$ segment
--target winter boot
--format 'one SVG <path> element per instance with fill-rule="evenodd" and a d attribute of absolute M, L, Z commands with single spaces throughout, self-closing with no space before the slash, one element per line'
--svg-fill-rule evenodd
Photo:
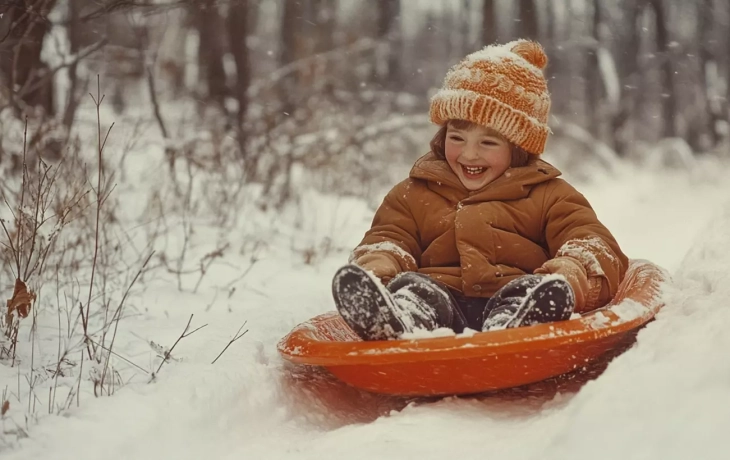
<path fill-rule="evenodd" d="M 446 302 L 441 295 L 423 279 L 411 279 L 407 274 L 396 278 L 389 284 L 394 286 L 396 292 L 385 288 L 378 279 L 359 266 L 347 265 L 338 270 L 333 279 L 332 291 L 337 310 L 351 329 L 364 340 L 390 340 L 399 338 L 401 334 L 419 329 L 432 330 L 444 325 L 443 321 L 448 321 L 450 312 L 441 306 L 435 308 L 429 304 L 428 300 L 433 300 L 438 306 Z"/>
<path fill-rule="evenodd" d="M 405 272 L 393 279 L 387 286 L 388 290 L 393 293 L 394 298 L 399 305 L 407 305 L 409 302 L 421 310 L 433 310 L 436 317 L 435 327 L 449 327 L 458 333 L 462 333 L 467 324 L 466 320 L 450 290 L 444 285 L 426 275 L 415 272 Z"/>
<path fill-rule="evenodd" d="M 536 275 L 526 275 L 510 282 L 497 292 L 487 304 L 487 314 L 482 327 L 482 331 L 489 331 L 566 320 L 570 318 L 575 306 L 575 298 L 573 290 L 566 280 Z"/>

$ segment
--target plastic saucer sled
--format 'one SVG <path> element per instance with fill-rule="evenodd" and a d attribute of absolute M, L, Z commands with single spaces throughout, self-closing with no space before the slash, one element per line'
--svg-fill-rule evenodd
<path fill-rule="evenodd" d="M 285 359 L 294 363 L 325 367 L 338 378 L 353 386 L 377 393 L 422 396 L 476 393 L 525 385 L 569 372 L 590 362 L 617 346 L 630 334 L 651 320 L 663 305 L 660 295 L 660 286 L 668 278 L 662 269 L 648 261 L 632 260 L 616 296 L 607 306 L 571 320 L 497 331 L 421 339 L 386 341 L 361 341 L 336 312 L 322 314 L 296 327 L 278 343 L 278 350 Z"/>

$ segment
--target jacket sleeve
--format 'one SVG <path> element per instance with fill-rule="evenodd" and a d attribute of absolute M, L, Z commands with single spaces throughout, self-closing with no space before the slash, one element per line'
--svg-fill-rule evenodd
<path fill-rule="evenodd" d="M 608 229 L 600 222 L 591 206 L 584 196 L 562 179 L 554 179 L 546 192 L 543 210 L 546 244 L 551 258 L 566 256 L 571 257 L 579 261 L 586 271 L 589 283 L 589 291 L 587 297 L 587 309 L 593 309 L 604 305 L 616 295 L 619 285 L 623 279 L 628 266 L 628 259 Z"/>
<path fill-rule="evenodd" d="M 388 258 L 397 265 L 400 271 L 417 271 L 421 254 L 420 240 L 417 222 L 412 213 L 406 198 L 412 185 L 408 179 L 395 186 L 386 196 L 375 214 L 371 227 L 366 233 L 360 244 L 355 248 L 350 257 L 350 262 L 357 263 L 357 259 L 363 255 L 376 253 Z"/>

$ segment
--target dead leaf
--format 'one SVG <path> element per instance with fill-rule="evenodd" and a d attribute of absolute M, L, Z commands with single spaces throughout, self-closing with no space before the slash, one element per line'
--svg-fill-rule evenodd
<path fill-rule="evenodd" d="M 8 400 L 4 400 L 0 409 L 0 416 L 4 416 L 6 414 L 10 407 L 9 401 Z"/>
<path fill-rule="evenodd" d="M 7 301 L 6 324 L 11 324 L 13 319 L 13 315 L 16 311 L 19 317 L 24 318 L 29 315 L 32 303 L 36 300 L 36 294 L 28 289 L 25 283 L 19 279 L 16 279 L 12 298 Z"/>

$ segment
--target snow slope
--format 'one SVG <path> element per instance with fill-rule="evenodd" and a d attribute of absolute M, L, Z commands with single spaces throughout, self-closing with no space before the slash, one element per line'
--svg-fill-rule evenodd
<path fill-rule="evenodd" d="M 29 428 L 29 436 L 2 453 L 3 459 L 208 459 L 437 458 L 450 457 L 518 459 L 727 458 L 728 439 L 725 432 L 730 423 L 730 336 L 725 330 L 730 321 L 730 240 L 730 203 L 724 203 L 730 187 L 717 180 L 668 171 L 628 171 L 619 178 L 599 178 L 591 185 L 580 187 L 631 258 L 649 258 L 672 271 L 675 283 L 666 290 L 667 305 L 654 322 L 639 334 L 637 345 L 613 361 L 601 377 L 576 390 L 558 392 L 538 386 L 526 392 L 488 397 L 413 401 L 367 394 L 342 386 L 324 376 L 291 369 L 276 355 L 275 343 L 300 321 L 333 308 L 329 292 L 331 275 L 367 228 L 372 212 L 360 201 L 309 194 L 296 228 L 283 215 L 265 256 L 237 286 L 233 296 L 217 295 L 219 287 L 237 276 L 245 260 L 228 260 L 215 266 L 198 293 L 180 292 L 171 280 L 151 279 L 135 302 L 135 313 L 121 323 L 116 351 L 146 369 L 156 368 L 158 361 L 146 342 L 172 344 L 194 313 L 193 326 L 209 325 L 180 342 L 173 355 L 182 361 L 166 364 L 153 384 L 146 375 L 126 369 L 132 380 L 112 397 L 96 398 L 84 393 L 82 404 L 61 416 L 46 416 Z M 216 364 L 209 364 L 245 320 L 250 332 L 231 346 Z M 216 231 L 201 224 L 195 236 L 201 241 L 214 238 Z M 302 250 L 320 248 L 315 264 L 304 264 Z M 0 382 L 14 382 L 16 370 L 0 367 Z"/>

